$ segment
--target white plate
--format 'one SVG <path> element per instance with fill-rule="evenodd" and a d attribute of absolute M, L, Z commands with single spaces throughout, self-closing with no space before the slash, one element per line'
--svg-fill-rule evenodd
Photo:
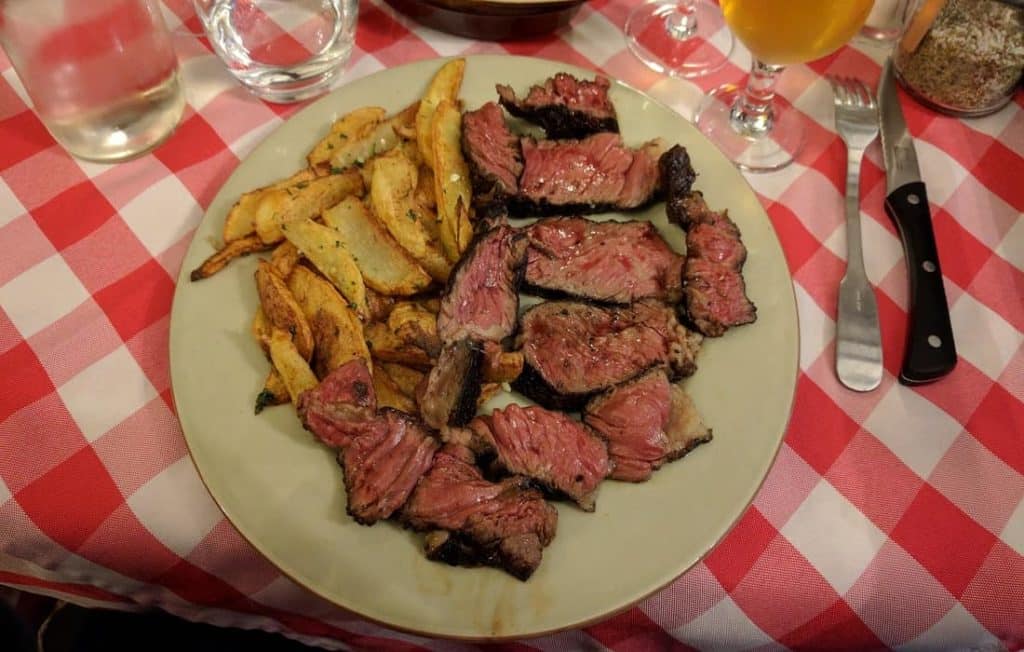
<path fill-rule="evenodd" d="M 529 636 L 584 624 L 618 612 L 663 587 L 698 561 L 721 539 L 750 503 L 774 459 L 787 423 L 795 387 L 798 344 L 796 309 L 791 281 L 779 241 L 752 190 L 736 169 L 683 118 L 662 104 L 623 85 L 613 84 L 610 94 L 619 113 L 624 139 L 634 145 L 657 136 L 686 145 L 700 175 L 696 184 L 713 208 L 727 208 L 741 229 L 749 254 L 744 272 L 750 296 L 758 307 L 758 321 L 706 342 L 698 360 L 699 370 L 685 386 L 714 432 L 714 441 L 659 471 L 647 484 L 603 483 L 593 515 L 559 503 L 558 532 L 535 575 L 525 584 L 495 569 L 454 568 L 424 559 L 421 537 L 388 523 L 362 527 L 346 516 L 342 476 L 331 452 L 303 430 L 290 406 L 276 407 L 254 416 L 253 403 L 269 367 L 249 333 L 249 323 L 258 303 L 254 281 L 255 257 L 237 261 L 213 278 L 192 284 L 187 274 L 214 250 L 226 212 L 242 192 L 277 180 L 304 166 L 306 154 L 336 116 L 371 103 L 395 111 L 416 100 L 441 62 L 433 59 L 387 70 L 347 85 L 301 111 L 266 138 L 236 170 L 213 201 L 184 260 L 173 304 L 170 339 L 173 393 L 190 453 L 210 493 L 242 535 L 287 575 L 328 600 L 382 624 L 429 635 L 474 638 Z M 521 90 L 562 70 L 589 77 L 594 73 L 556 62 L 509 56 L 472 56 L 468 60 L 461 96 L 469 109 L 495 98 L 494 84 L 501 81 Z M 682 232 L 666 223 L 662 203 L 638 215 L 655 223 L 673 246 L 682 248 Z"/>

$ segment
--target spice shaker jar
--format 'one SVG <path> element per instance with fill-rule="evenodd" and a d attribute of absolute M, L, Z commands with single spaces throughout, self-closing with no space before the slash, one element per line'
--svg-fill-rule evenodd
<path fill-rule="evenodd" d="M 896 46 L 893 61 L 897 78 L 908 92 L 923 104 L 941 112 L 964 117 L 980 116 L 995 112 L 1009 102 L 1024 72 L 1024 7 L 1019 0 L 917 0 L 911 9 L 910 16 Z"/>

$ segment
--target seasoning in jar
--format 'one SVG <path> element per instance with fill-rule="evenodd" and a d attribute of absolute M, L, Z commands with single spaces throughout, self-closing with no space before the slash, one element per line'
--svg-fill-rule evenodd
<path fill-rule="evenodd" d="M 1008 5 L 998 0 L 922 0 L 917 3 L 897 46 L 894 57 L 894 66 L 898 79 L 913 96 L 934 109 L 960 116 L 977 116 L 995 112 L 1009 101 L 1024 70 L 1024 9 Z"/>

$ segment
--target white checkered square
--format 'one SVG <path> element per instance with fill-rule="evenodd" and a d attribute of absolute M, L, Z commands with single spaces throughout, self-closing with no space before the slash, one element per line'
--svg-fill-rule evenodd
<path fill-rule="evenodd" d="M 183 79 L 183 85 L 187 102 L 198 112 L 218 95 L 238 83 L 218 57 L 212 56 L 196 56 L 182 63 L 181 68 Z"/>
<path fill-rule="evenodd" d="M 826 79 L 818 77 L 815 81 L 811 82 L 793 103 L 795 107 L 826 129 L 836 133 L 833 93 L 830 85 Z"/>
<path fill-rule="evenodd" d="M 914 142 L 923 179 L 941 179 L 942 183 L 930 183 L 926 186 L 929 200 L 936 204 L 943 204 L 956 190 L 968 175 L 967 171 L 959 163 L 943 150 L 923 140 L 918 139 Z"/>
<path fill-rule="evenodd" d="M 58 388 L 58 393 L 86 439 L 93 442 L 144 406 L 158 394 L 135 359 L 126 347 L 122 346 L 89 366 Z"/>
<path fill-rule="evenodd" d="M 148 530 L 169 548 L 185 558 L 209 533 L 223 517 L 199 478 L 190 458 L 186 456 L 168 467 L 136 491 L 127 501 L 129 506 Z"/>
<path fill-rule="evenodd" d="M 954 418 L 912 389 L 901 385 L 893 385 L 878 404 L 864 423 L 864 427 L 891 449 L 906 465 L 923 478 L 927 478 L 963 429 Z"/>
<path fill-rule="evenodd" d="M 926 652 L 936 650 L 1005 650 L 1004 646 L 966 610 L 956 601 L 949 612 L 938 622 L 919 636 L 906 644 L 894 648 L 901 652 Z"/>
<path fill-rule="evenodd" d="M 73 310 L 89 298 L 89 293 L 59 254 L 55 254 L 23 272 L 0 287 L 0 305 L 23 337 L 27 339 Z"/>
<path fill-rule="evenodd" d="M 245 159 L 253 149 L 282 124 L 282 120 L 276 117 L 256 127 L 228 144 L 229 149 L 241 160 Z"/>
<path fill-rule="evenodd" d="M 995 249 L 996 253 L 1001 256 L 1020 270 L 1024 271 L 1024 215 L 1022 215 L 1011 228 L 1002 241 Z"/>
<path fill-rule="evenodd" d="M 976 300 L 968 293 L 964 293 L 951 308 L 950 315 L 958 354 L 993 379 L 998 379 L 1024 341 L 1024 335 L 991 309 Z"/>
<path fill-rule="evenodd" d="M 573 27 L 573 48 L 579 52 L 596 66 L 601 66 L 613 56 L 621 52 L 623 41 L 622 27 L 612 23 L 602 13 L 594 11 L 583 19 L 576 22 Z"/>
<path fill-rule="evenodd" d="M 55 573 L 55 580 L 58 576 L 61 580 L 92 584 L 122 595 L 129 595 L 145 586 L 143 583 L 119 573 L 107 567 L 102 566 L 76 554 L 69 553 L 52 569 Z"/>
<path fill-rule="evenodd" d="M 887 538 L 862 512 L 826 481 L 822 479 L 783 527 L 780 532 L 805 556 L 840 595 L 847 593 L 871 562 Z M 843 554 L 836 554 L 840 549 Z"/>
<path fill-rule="evenodd" d="M 698 649 L 719 649 L 723 641 L 728 640 L 730 649 L 739 650 L 756 648 L 761 649 L 784 649 L 754 623 L 727 594 L 717 604 L 686 624 L 670 632 L 676 638 Z"/>
<path fill-rule="evenodd" d="M 974 118 L 964 122 L 974 129 L 980 132 L 998 139 L 1006 128 L 1018 114 L 1018 111 L 1007 108 L 984 117 Z"/>
<path fill-rule="evenodd" d="M 778 201 L 787 191 L 794 187 L 794 183 L 811 169 L 795 161 L 783 169 L 770 174 L 756 175 L 745 175 L 747 180 L 756 192 L 770 199 Z M 819 219 L 816 213 L 809 215 L 802 214 L 798 211 L 794 211 L 806 227 L 813 232 L 814 220 Z M 833 186 L 832 193 L 837 192 Z M 813 173 L 821 176 L 818 172 Z"/>
<path fill-rule="evenodd" d="M 25 104 L 30 107 L 34 106 L 25 89 L 20 79 L 17 75 L 13 67 L 12 67 L 0 73 L 0 74 L 11 86 L 14 91 Z"/>
<path fill-rule="evenodd" d="M 867 275 L 872 284 L 878 286 L 897 265 L 902 265 L 904 254 L 901 241 L 880 224 L 865 213 L 861 212 L 861 229 L 864 263 Z M 838 257 L 845 260 L 848 258 L 848 244 L 846 224 L 836 230 L 822 243 Z"/>
<path fill-rule="evenodd" d="M 25 214 L 26 210 L 4 181 L 0 178 L 0 227 L 4 226 L 19 217 Z"/>
<path fill-rule="evenodd" d="M 169 175 L 147 189 L 122 208 L 120 212 L 123 219 L 151 254 L 158 256 L 179 241 L 195 228 L 202 216 L 202 210 L 188 190 L 176 176 Z"/>
<path fill-rule="evenodd" d="M 835 336 L 835 322 L 821 309 L 817 303 L 799 283 L 794 285 L 800 331 L 800 343 L 799 352 L 801 369 L 806 371 L 819 357 L 833 340 Z"/>
<path fill-rule="evenodd" d="M 1021 500 L 1007 522 L 1000 534 L 1000 538 L 1010 547 L 1023 556 L 1024 556 L 1024 500 Z"/>

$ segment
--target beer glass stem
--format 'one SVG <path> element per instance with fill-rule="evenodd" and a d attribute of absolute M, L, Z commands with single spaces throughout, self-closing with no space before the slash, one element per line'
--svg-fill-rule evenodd
<path fill-rule="evenodd" d="M 764 136 L 772 130 L 774 122 L 774 112 L 773 107 L 777 78 L 785 66 L 766 64 L 755 58 L 745 88 L 738 96 L 730 111 L 730 122 L 735 131 L 746 136 L 755 137 Z"/>
<path fill-rule="evenodd" d="M 667 16 L 665 25 L 668 32 L 674 39 L 683 40 L 693 37 L 697 29 L 697 21 L 695 4 L 695 0 L 679 0 L 676 5 L 676 11 Z"/>

